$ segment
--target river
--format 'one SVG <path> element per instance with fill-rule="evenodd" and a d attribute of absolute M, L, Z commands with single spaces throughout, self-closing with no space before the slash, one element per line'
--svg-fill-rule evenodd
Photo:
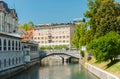
<path fill-rule="evenodd" d="M 51 66 L 40 66 L 38 65 L 34 66 L 27 70 L 23 72 L 22 72 L 15 76 L 8 79 L 99 79 L 92 74 L 86 71 L 82 66 L 77 64 L 71 65 L 66 64 L 66 65 Z"/>

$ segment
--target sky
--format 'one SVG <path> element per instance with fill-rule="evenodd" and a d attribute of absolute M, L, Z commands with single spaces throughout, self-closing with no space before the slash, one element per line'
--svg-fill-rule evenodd
<path fill-rule="evenodd" d="M 87 8 L 87 0 L 2 0 L 4 1 L 8 4 L 9 8 L 15 8 L 17 12 L 19 20 L 19 24 L 28 23 L 26 22 L 32 21 L 35 25 L 42 24 L 58 23 L 62 23 L 71 22 L 74 20 L 72 19 L 79 18 L 84 18 L 84 15 L 82 15 L 86 12 Z M 119 2 L 120 2 L 120 0 L 116 0 Z"/>

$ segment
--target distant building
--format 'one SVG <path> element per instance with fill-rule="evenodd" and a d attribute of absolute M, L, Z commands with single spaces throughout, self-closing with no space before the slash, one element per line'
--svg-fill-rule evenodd
<path fill-rule="evenodd" d="M 23 42 L 28 41 L 32 41 L 33 39 L 33 34 L 34 30 L 28 30 L 28 31 L 22 34 L 21 35 L 22 41 L 25 41 Z M 22 31 L 22 30 L 21 29 L 21 31 Z"/>
<path fill-rule="evenodd" d="M 44 25 L 39 25 L 39 26 L 35 28 L 33 35 L 33 39 L 39 43 L 39 46 L 51 46 L 60 45 L 64 45 L 71 46 L 71 40 L 74 34 L 75 30 L 75 24 L 71 23 L 60 23 L 62 24 L 58 24 Z"/>
<path fill-rule="evenodd" d="M 73 23 L 78 24 L 82 22 L 85 22 L 85 18 L 75 18 L 74 20 L 73 18 Z"/>

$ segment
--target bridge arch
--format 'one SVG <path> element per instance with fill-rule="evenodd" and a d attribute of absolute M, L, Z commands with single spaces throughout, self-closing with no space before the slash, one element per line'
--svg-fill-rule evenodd
<path fill-rule="evenodd" d="M 69 62 L 70 58 L 73 58 L 80 59 L 81 57 L 78 51 L 64 51 L 56 50 L 54 51 L 41 51 L 40 54 L 40 58 L 41 60 L 47 57 L 56 55 L 62 58 L 63 63 L 64 62 L 68 60 Z M 76 56 L 76 54 L 77 54 L 77 55 Z"/>

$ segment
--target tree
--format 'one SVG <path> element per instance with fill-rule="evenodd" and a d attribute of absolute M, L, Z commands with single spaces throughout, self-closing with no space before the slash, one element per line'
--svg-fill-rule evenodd
<path fill-rule="evenodd" d="M 84 14 L 84 16 L 90 19 L 93 17 L 94 17 L 94 16 L 97 12 L 97 10 L 100 6 L 101 5 L 101 1 L 104 1 L 102 0 L 88 0 L 88 9 Z"/>
<path fill-rule="evenodd" d="M 104 36 L 102 36 L 97 39 L 95 39 L 88 44 L 87 43 L 87 48 L 90 54 L 92 54 L 97 60 L 97 61 L 101 62 L 104 61 L 111 60 L 111 63 L 116 57 L 117 56 L 120 54 L 120 35 L 117 33 L 112 31 L 108 33 Z"/>
<path fill-rule="evenodd" d="M 19 26 L 20 29 L 24 29 L 26 31 L 34 29 L 34 25 L 32 21 L 29 22 Z"/>
<path fill-rule="evenodd" d="M 86 12 L 84 15 L 91 20 L 89 20 L 90 29 L 92 30 L 91 32 L 93 33 L 90 33 L 94 35 L 91 35 L 94 37 L 92 38 L 97 38 L 106 34 L 111 31 L 115 31 L 119 32 L 120 29 L 117 28 L 120 28 L 120 22 L 119 24 L 120 18 L 119 19 L 120 15 L 120 7 L 119 9 L 120 4 L 119 3 L 115 3 L 115 1 L 113 0 L 88 0 L 88 4 L 89 10 L 87 11 Z"/>
<path fill-rule="evenodd" d="M 94 17 L 97 12 L 97 11 L 101 4 L 101 1 L 104 1 L 102 0 L 88 0 L 88 9 L 84 14 L 85 17 L 89 19 L 88 22 L 88 26 L 89 24 L 90 30 L 87 32 L 86 37 L 86 38 L 90 40 L 87 40 L 88 42 L 94 39 L 94 36 L 96 31 L 96 27 L 94 19 Z M 89 39 L 89 37 L 90 37 L 90 38 Z"/>
<path fill-rule="evenodd" d="M 85 36 L 86 30 L 86 24 L 85 23 L 81 23 L 76 25 L 76 30 L 71 42 L 72 42 L 72 44 L 75 48 L 79 49 L 81 45 L 82 46 L 86 44 Z"/>
<path fill-rule="evenodd" d="M 96 31 L 95 36 L 96 37 L 102 36 L 111 31 L 117 31 L 117 29 L 119 26 L 119 22 L 117 18 L 118 16 L 119 18 L 120 14 L 118 14 L 118 10 L 119 11 L 116 7 L 116 3 L 115 5 L 114 0 L 106 0 L 104 1 L 103 1 L 100 7 L 94 17 L 96 27 Z"/>

